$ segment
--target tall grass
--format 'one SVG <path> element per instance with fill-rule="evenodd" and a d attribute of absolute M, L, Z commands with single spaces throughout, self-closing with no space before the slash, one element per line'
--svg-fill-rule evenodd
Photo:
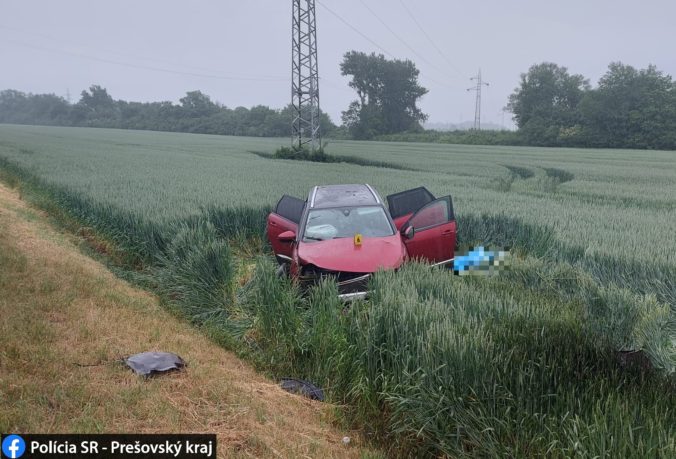
<path fill-rule="evenodd" d="M 98 203 L 69 190 L 49 184 L 0 157 L 0 167 L 20 185 L 23 197 L 46 210 L 61 223 L 73 231 L 93 238 L 94 249 L 105 247 L 104 253 L 115 266 L 130 271 L 131 278 L 153 289 L 178 311 L 197 324 L 217 322 L 228 327 L 229 308 L 235 301 L 235 280 L 236 264 L 227 239 L 253 239 L 262 237 L 261 223 L 268 209 L 203 209 L 203 214 L 167 223 L 149 221 L 123 209 Z M 110 247 L 115 253 L 108 253 Z"/>
<path fill-rule="evenodd" d="M 515 249 L 519 253 L 574 265 L 577 269 L 590 275 L 600 285 L 614 284 L 642 295 L 654 294 L 662 302 L 669 304 L 676 315 L 676 267 L 659 261 L 650 262 L 635 258 L 596 254 L 589 255 L 584 248 L 573 241 L 565 241 L 558 238 L 551 227 L 526 223 L 520 218 L 503 214 L 483 214 L 479 215 L 463 212 L 458 217 L 458 243 L 462 248 L 480 243 Z"/>
<path fill-rule="evenodd" d="M 158 255 L 156 263 L 152 270 L 153 280 L 158 284 L 158 290 L 167 298 L 179 303 L 186 314 L 193 320 L 200 323 L 226 313 L 225 306 L 234 303 L 234 263 L 227 241 L 219 239 L 215 227 L 209 222 L 201 222 L 194 226 L 186 226 L 179 230 L 163 252 Z"/>
<path fill-rule="evenodd" d="M 353 419 L 385 441 L 393 454 L 405 456 L 440 455 L 482 457 L 511 456 L 568 457 L 572 455 L 624 457 L 670 457 L 676 450 L 674 404 L 676 400 L 674 380 L 618 365 L 612 343 L 597 340 L 599 328 L 585 325 L 585 310 L 580 304 L 521 289 L 505 290 L 503 280 L 455 278 L 447 272 L 420 265 L 407 265 L 399 273 L 381 272 L 372 281 L 373 295 L 368 303 L 357 303 L 345 310 L 335 303 L 335 287 L 329 284 L 318 285 L 306 300 L 298 297 L 293 284 L 271 282 L 275 267 L 267 260 L 258 264 L 256 282 L 261 298 L 280 307 L 263 309 L 258 328 L 261 341 L 285 349 L 283 362 L 269 362 L 273 372 L 289 371 L 285 359 L 293 359 L 294 376 L 310 378 L 328 388 L 333 398 L 351 405 Z"/>

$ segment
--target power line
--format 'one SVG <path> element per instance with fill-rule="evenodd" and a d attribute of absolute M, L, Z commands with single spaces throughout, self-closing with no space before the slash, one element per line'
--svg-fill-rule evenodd
<path fill-rule="evenodd" d="M 160 59 L 153 57 L 137 55 L 138 54 L 120 53 L 119 51 L 115 50 L 97 47 L 96 53 L 103 52 L 119 56 L 118 57 L 136 59 L 144 61 L 150 61 L 171 66 L 193 70 L 196 70 L 200 72 L 215 73 L 212 69 L 203 67 L 187 65 Z M 3 24 L 0 24 L 0 28 L 18 32 L 22 34 L 38 37 L 49 40 L 51 44 L 56 41 L 69 46 L 73 45 L 82 46 L 82 43 L 74 43 L 73 41 L 67 40 L 39 32 L 17 28 Z"/>
<path fill-rule="evenodd" d="M 152 61 L 173 66 L 204 71 L 213 74 L 213 69 L 209 69 L 205 67 L 192 66 L 146 56 L 142 56 L 137 54 L 121 53 L 115 50 L 103 48 L 97 48 L 97 51 L 101 51 L 112 54 L 133 59 L 140 59 L 146 61 Z M 0 29 L 5 29 L 47 39 L 53 42 L 58 41 L 66 45 L 73 44 L 73 43 L 54 36 L 30 30 L 21 29 L 4 24 L 0 24 Z M 69 53 L 69 55 L 78 54 L 71 51 L 67 51 L 50 49 L 37 45 L 14 41 L 16 45 L 62 54 Z M 352 90 L 347 87 L 343 84 L 339 84 L 335 81 L 329 80 L 324 77 L 320 77 L 320 80 L 332 87 L 343 91 L 352 93 Z M 250 78 L 265 78 L 265 81 L 288 81 L 286 77 L 275 75 L 265 75 L 261 76 L 247 76 Z M 96 59 L 99 60 L 105 59 L 97 56 Z M 248 78 L 246 77 L 232 77 L 235 78 Z M 77 55 L 73 57 L 86 57 Z M 131 63 L 123 65 L 136 65 Z M 86 59 L 91 58 L 87 55 Z M 113 63 L 107 61 L 105 63 Z M 172 69 L 164 69 L 170 71 Z"/>
<path fill-rule="evenodd" d="M 335 89 L 339 90 L 353 94 L 353 90 L 343 84 L 339 84 L 332 80 L 327 79 L 324 77 L 319 77 L 320 82 L 322 82 L 322 85 L 327 85 Z"/>
<path fill-rule="evenodd" d="M 430 43 L 436 50 L 447 62 L 451 67 L 456 72 L 462 77 L 466 78 L 465 74 L 459 70 L 457 68 L 455 65 L 432 39 L 426 31 L 417 20 L 409 9 L 402 0 L 399 1 L 401 5 L 411 19 L 416 25 Z"/>
<path fill-rule="evenodd" d="M 395 56 L 391 53 L 359 30 L 343 18 L 330 8 L 325 5 L 320 1 L 316 0 L 317 3 L 325 9 L 331 14 L 348 27 L 367 41 L 390 57 L 395 59 Z"/>
<path fill-rule="evenodd" d="M 381 51 L 392 59 L 396 59 L 395 55 L 377 43 L 365 34 L 351 24 L 341 16 L 333 10 L 325 5 L 319 0 L 315 1 L 341 22 Z M 419 71 L 419 75 L 423 78 L 428 80 L 438 85 L 453 89 L 451 86 L 432 78 L 425 74 Z"/>
<path fill-rule="evenodd" d="M 52 48 L 30 44 L 10 39 L 5 41 L 16 45 L 41 51 L 67 55 L 78 58 L 110 64 L 146 70 L 186 76 L 212 79 L 240 81 L 277 82 L 289 80 L 286 78 L 271 76 L 243 76 L 221 75 L 181 71 L 164 68 L 108 59 L 81 53 L 72 52 L 56 48 Z"/>
<path fill-rule="evenodd" d="M 395 38 L 410 50 L 413 54 L 433 68 L 440 72 L 445 76 L 451 78 L 457 78 L 455 77 L 451 77 L 442 69 L 438 67 L 432 62 L 427 59 L 417 51 L 405 40 L 398 34 L 370 7 L 368 5 L 364 0 L 359 0 L 362 5 L 390 32 Z"/>

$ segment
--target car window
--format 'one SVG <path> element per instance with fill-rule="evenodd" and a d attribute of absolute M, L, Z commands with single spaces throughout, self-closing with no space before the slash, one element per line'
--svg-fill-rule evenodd
<path fill-rule="evenodd" d="M 292 196 L 284 195 L 279 201 L 276 206 L 274 212 L 283 217 L 297 224 L 299 224 L 306 202 Z"/>
<path fill-rule="evenodd" d="M 309 212 L 303 238 L 303 242 L 308 242 L 338 238 L 352 237 L 356 234 L 360 234 L 365 237 L 379 237 L 392 236 L 394 232 L 391 226 L 383 208 L 378 206 L 366 206 L 364 207 L 347 207 L 324 209 L 314 209 Z"/>
<path fill-rule="evenodd" d="M 411 218 L 410 223 L 416 230 L 418 230 L 446 223 L 449 221 L 449 212 L 447 200 L 440 200 L 430 204 L 421 210 Z"/>
<path fill-rule="evenodd" d="M 427 204 L 435 200 L 435 197 L 424 187 L 417 188 L 397 193 L 387 196 L 388 205 L 391 216 L 395 219 L 414 212 L 420 209 Z"/>

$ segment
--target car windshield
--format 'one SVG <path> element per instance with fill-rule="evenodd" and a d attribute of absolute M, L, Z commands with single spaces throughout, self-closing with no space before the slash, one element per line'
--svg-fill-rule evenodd
<path fill-rule="evenodd" d="M 304 242 L 327 240 L 337 238 L 354 237 L 357 233 L 365 237 L 377 237 L 392 236 L 394 233 L 383 208 L 379 206 L 366 206 L 364 207 L 346 207 L 323 209 L 316 209 L 309 212 L 303 238 Z"/>

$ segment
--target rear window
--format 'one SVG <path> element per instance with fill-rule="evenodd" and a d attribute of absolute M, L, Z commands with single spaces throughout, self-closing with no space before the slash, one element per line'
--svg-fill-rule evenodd
<path fill-rule="evenodd" d="M 450 222 L 449 213 L 449 203 L 444 199 L 440 199 L 439 201 L 435 202 L 420 210 L 411 218 L 410 223 L 416 230 L 420 230 Z"/>
<path fill-rule="evenodd" d="M 416 211 L 435 199 L 433 195 L 424 187 L 420 187 L 418 188 L 391 195 L 387 197 L 388 205 L 391 216 L 395 219 L 402 216 Z"/>

